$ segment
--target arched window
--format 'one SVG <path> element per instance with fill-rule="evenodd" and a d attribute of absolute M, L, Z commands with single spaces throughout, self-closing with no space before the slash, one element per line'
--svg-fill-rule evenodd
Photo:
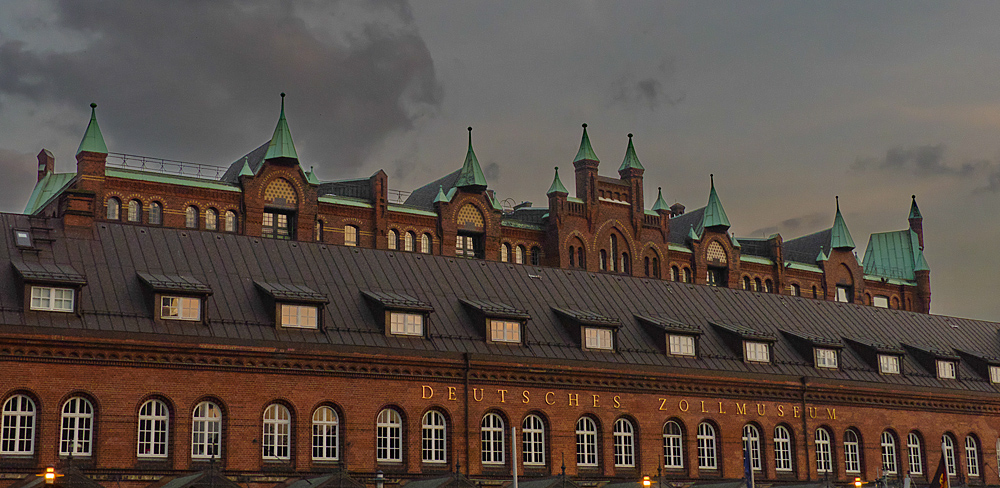
<path fill-rule="evenodd" d="M 436 410 L 430 410 L 423 416 L 422 423 L 422 461 L 426 463 L 447 463 L 446 454 L 447 450 L 446 441 L 446 421 L 444 415 L 440 412 Z"/>
<path fill-rule="evenodd" d="M 317 408 L 312 417 L 312 459 L 322 461 L 335 461 L 339 459 L 339 417 L 336 411 L 332 408 L 328 406 L 322 406 Z"/>
<path fill-rule="evenodd" d="M 752 289 L 754 291 L 761 291 L 762 289 L 762 283 L 760 278 L 755 278 L 753 282 Z"/>
<path fill-rule="evenodd" d="M 314 224 L 314 240 L 317 242 L 322 242 L 324 234 L 324 224 L 321 219 L 317 219 Z"/>
<path fill-rule="evenodd" d="M 883 473 L 890 475 L 895 475 L 898 471 L 896 456 L 896 441 L 894 435 L 888 431 L 883 431 L 881 435 L 881 443 L 882 469 Z"/>
<path fill-rule="evenodd" d="M 649 277 L 651 273 L 650 266 L 650 259 L 648 256 L 644 258 L 644 273 L 646 277 Z"/>
<path fill-rule="evenodd" d="M 14 395 L 4 403 L 2 413 L 2 434 L 0 434 L 0 454 L 26 455 L 33 454 L 35 421 L 35 404 L 30 398 L 24 395 Z"/>
<path fill-rule="evenodd" d="M 631 261 L 628 253 L 622 253 L 621 256 L 619 269 L 622 273 L 629 274 L 630 272 L 630 265 Z"/>
<path fill-rule="evenodd" d="M 661 278 L 661 272 L 658 259 L 657 257 L 652 258 L 653 277 L 658 279 Z"/>
<path fill-rule="evenodd" d="M 615 467 L 635 467 L 635 437 L 634 426 L 629 420 L 622 418 L 615 421 L 613 429 L 614 461 Z"/>
<path fill-rule="evenodd" d="M 501 262 L 509 262 L 511 258 L 511 246 L 507 243 L 502 243 L 500 250 L 500 258 Z"/>
<path fill-rule="evenodd" d="M 420 251 L 425 254 L 430 254 L 432 251 L 431 245 L 432 241 L 430 234 L 424 233 L 421 237 L 421 247 Z"/>
<path fill-rule="evenodd" d="M 795 296 L 797 297 L 801 295 L 800 286 L 797 284 L 792 284 L 790 287 L 790 292 L 791 296 Z"/>
<path fill-rule="evenodd" d="M 415 239 L 415 234 L 411 231 L 409 231 L 404 234 L 403 250 L 409 252 L 414 251 Z"/>
<path fill-rule="evenodd" d="M 577 465 L 589 467 L 598 466 L 597 445 L 597 427 L 595 421 L 589 417 L 581 417 L 576 424 Z"/>
<path fill-rule="evenodd" d="M 683 270 L 683 282 L 686 283 L 692 283 L 693 279 L 692 278 L 692 272 L 690 268 L 685 267 Z"/>
<path fill-rule="evenodd" d="M 519 245 L 515 247 L 515 255 L 514 262 L 517 264 L 523 264 L 525 257 L 525 250 L 524 246 Z"/>
<path fill-rule="evenodd" d="M 216 210 L 212 208 L 210 208 L 205 211 L 205 229 L 213 231 L 217 230 L 218 226 L 218 214 Z"/>
<path fill-rule="evenodd" d="M 109 220 L 120 220 L 121 214 L 121 203 L 119 199 L 114 197 L 107 198 L 106 211 L 106 218 Z"/>
<path fill-rule="evenodd" d="M 610 269 L 612 271 L 617 271 L 618 269 L 616 259 L 618 255 L 618 240 L 616 234 L 610 234 L 610 254 L 611 258 Z"/>
<path fill-rule="evenodd" d="M 825 428 L 818 428 L 815 433 L 815 446 L 817 469 L 817 473 L 832 473 L 831 435 Z"/>
<path fill-rule="evenodd" d="M 227 210 L 225 213 L 225 226 L 224 230 L 227 232 L 236 232 L 237 228 L 237 217 L 235 212 L 231 210 Z"/>
<path fill-rule="evenodd" d="M 742 285 L 744 290 L 750 290 L 751 288 L 751 280 L 749 276 L 744 276 L 742 280 Z"/>
<path fill-rule="evenodd" d="M 165 403 L 159 400 L 147 400 L 139 409 L 137 456 L 143 458 L 167 458 L 168 450 L 169 412 Z"/>
<path fill-rule="evenodd" d="M 667 469 L 683 469 L 683 435 L 681 427 L 678 422 L 671 420 L 664 425 L 663 432 L 664 459 L 663 466 Z"/>
<path fill-rule="evenodd" d="M 774 291 L 773 287 L 773 283 L 770 279 L 766 279 L 764 283 L 764 287 L 763 289 L 765 293 L 773 293 Z"/>
<path fill-rule="evenodd" d="M 150 203 L 148 211 L 148 223 L 154 225 L 162 225 L 162 204 L 155 201 Z"/>
<path fill-rule="evenodd" d="M 680 275 L 679 274 L 679 268 L 676 266 L 672 266 L 670 269 L 670 281 L 678 281 Z"/>
<path fill-rule="evenodd" d="M 358 227 L 351 225 L 346 225 L 344 228 L 344 244 L 347 246 L 358 246 Z"/>
<path fill-rule="evenodd" d="M 575 247 L 573 246 L 569 246 L 569 251 L 568 255 L 569 265 L 571 268 L 575 267 Z"/>
<path fill-rule="evenodd" d="M 921 440 L 919 434 L 912 432 L 907 435 L 907 445 L 909 469 L 910 474 L 923 474 L 923 462 Z M 1000 451 L 998 451 L 998 455 L 1000 455 Z"/>
<path fill-rule="evenodd" d="M 699 469 L 704 469 L 713 470 L 717 469 L 718 463 L 716 448 L 716 433 L 714 427 L 706 421 L 698 425 L 697 436 L 698 465 Z"/>
<path fill-rule="evenodd" d="M 193 411 L 192 420 L 192 449 L 191 454 L 193 459 L 207 459 L 218 458 L 220 454 L 221 438 L 221 422 L 222 418 L 220 408 L 212 402 L 205 401 L 198 404 Z"/>
<path fill-rule="evenodd" d="M 136 223 L 141 222 L 142 210 L 142 205 L 140 201 L 133 199 L 128 202 L 127 219 L 130 222 Z"/>
<path fill-rule="evenodd" d="M 970 477 L 977 477 L 980 475 L 979 468 L 979 454 L 978 441 L 972 436 L 970 435 L 965 438 L 965 447 L 967 466 L 967 475 Z"/>
<path fill-rule="evenodd" d="M 397 249 L 398 241 L 398 233 L 394 230 L 390 229 L 387 233 L 387 249 L 393 250 Z"/>
<path fill-rule="evenodd" d="M 185 227 L 194 229 L 198 227 L 198 209 L 193 206 L 188 206 L 185 210 Z"/>
<path fill-rule="evenodd" d="M 400 415 L 396 410 L 387 408 L 382 410 L 377 417 L 376 432 L 376 438 L 377 442 L 376 451 L 376 457 L 379 462 L 402 462 L 402 424 Z"/>
<path fill-rule="evenodd" d="M 762 471 L 760 433 L 756 426 L 748 424 L 743 427 L 743 444 L 744 452 L 749 453 L 751 466 L 754 471 Z"/>
<path fill-rule="evenodd" d="M 817 288 L 814 284 L 812 287 L 812 298 L 816 299 L 817 298 L 818 298 Z"/>
<path fill-rule="evenodd" d="M 944 434 L 942 441 L 942 447 L 948 475 L 951 476 L 957 476 L 957 467 L 955 455 L 955 443 L 953 438 L 948 434 Z"/>
<path fill-rule="evenodd" d="M 526 417 L 522 423 L 522 457 L 524 465 L 541 466 L 545 464 L 545 430 L 544 423 L 538 415 L 531 414 Z"/>
<path fill-rule="evenodd" d="M 774 431 L 774 446 L 775 466 L 777 472 L 792 472 L 792 457 L 791 436 L 789 430 L 784 426 L 778 425 Z"/>
<path fill-rule="evenodd" d="M 599 269 L 602 271 L 608 271 L 608 260 L 607 251 L 601 248 L 600 252 L 600 256 Z"/>
<path fill-rule="evenodd" d="M 577 266 L 580 268 L 586 268 L 585 253 L 584 249 L 582 246 L 577 248 Z"/>
<path fill-rule="evenodd" d="M 860 473 L 861 469 L 860 464 L 860 455 L 861 449 L 859 437 L 854 429 L 848 429 L 844 435 L 844 452 L 845 472 L 850 473 Z"/>
<path fill-rule="evenodd" d="M 530 255 L 530 261 L 532 265 L 537 266 L 541 265 L 541 249 L 538 247 L 532 247 Z"/>
<path fill-rule="evenodd" d="M 481 460 L 483 464 L 503 464 L 505 451 L 504 444 L 504 423 L 502 418 L 495 413 L 487 413 L 483 418 L 481 424 Z"/>
<path fill-rule="evenodd" d="M 60 449 L 59 454 L 64 456 L 85 457 L 91 455 L 93 427 L 93 407 L 90 401 L 82 397 L 73 397 L 64 403 L 62 410 L 60 437 Z"/>
<path fill-rule="evenodd" d="M 271 404 L 266 408 L 263 418 L 263 458 L 266 460 L 286 460 L 290 459 L 290 440 L 291 416 L 289 411 L 285 406 L 278 404 Z"/>

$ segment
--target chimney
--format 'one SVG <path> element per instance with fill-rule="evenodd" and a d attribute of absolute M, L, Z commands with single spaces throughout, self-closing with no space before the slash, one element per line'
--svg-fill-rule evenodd
<path fill-rule="evenodd" d="M 671 216 L 676 217 L 685 213 L 685 206 L 679 202 L 670 206 Z"/>
<path fill-rule="evenodd" d="M 43 148 L 37 155 L 38 165 L 38 177 L 37 181 L 41 181 L 45 176 L 54 173 L 55 159 L 52 153 L 46 149 Z"/>

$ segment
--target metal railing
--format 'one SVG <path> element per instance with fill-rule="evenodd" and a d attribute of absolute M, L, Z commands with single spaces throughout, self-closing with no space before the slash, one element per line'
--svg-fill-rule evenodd
<path fill-rule="evenodd" d="M 387 189 L 387 200 L 391 203 L 396 204 L 400 204 L 404 203 L 411 193 L 410 191 L 390 189 Z"/>
<path fill-rule="evenodd" d="M 199 178 L 219 180 L 228 168 L 224 167 L 211 165 L 135 155 L 109 152 L 106 165 L 113 167 L 187 176 Z"/>

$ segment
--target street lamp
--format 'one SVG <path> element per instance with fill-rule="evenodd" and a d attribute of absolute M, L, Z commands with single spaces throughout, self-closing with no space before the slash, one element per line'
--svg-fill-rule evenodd
<path fill-rule="evenodd" d="M 55 485 L 56 478 L 64 476 L 56 472 L 54 467 L 47 467 L 44 473 L 37 476 L 43 477 L 45 485 Z"/>
<path fill-rule="evenodd" d="M 376 473 L 375 479 L 377 488 L 384 488 L 384 483 L 385 479 L 384 474 L 380 469 Z"/>
<path fill-rule="evenodd" d="M 649 488 L 651 485 L 651 481 L 649 476 L 645 475 L 642 480 L 642 484 L 644 488 Z"/>

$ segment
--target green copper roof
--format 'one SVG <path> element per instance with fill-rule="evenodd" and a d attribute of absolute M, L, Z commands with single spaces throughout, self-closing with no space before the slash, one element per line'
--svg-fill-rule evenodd
<path fill-rule="evenodd" d="M 434 204 L 441 202 L 448 202 L 449 200 L 445 194 L 442 186 L 439 186 L 439 190 L 436 196 L 433 201 Z"/>
<path fill-rule="evenodd" d="M 816 258 L 816 261 L 819 262 L 827 261 L 828 260 L 828 256 L 827 255 L 821 247 L 819 253 Z"/>
<path fill-rule="evenodd" d="M 839 197 L 837 197 L 837 207 L 835 219 L 831 232 L 831 238 L 830 245 L 831 249 L 853 249 L 856 247 L 839 208 Z"/>
<path fill-rule="evenodd" d="M 718 196 L 714 186 L 714 175 L 710 175 L 711 181 L 711 188 L 708 202 L 703 215 L 702 228 L 715 227 L 725 227 L 727 230 L 731 225 L 729 220 Z"/>
<path fill-rule="evenodd" d="M 318 179 L 315 175 L 312 167 L 311 166 L 309 171 L 305 173 L 307 183 L 314 184 L 318 185 L 320 183 Z"/>
<path fill-rule="evenodd" d="M 70 185 L 76 175 L 75 173 L 49 173 L 44 176 L 35 186 L 24 210 L 24 214 L 31 215 L 45 207 L 51 200 L 57 196 Z"/>
<path fill-rule="evenodd" d="M 688 238 L 695 241 L 700 240 L 699 236 L 695 231 L 693 226 L 692 225 L 689 229 Z"/>
<path fill-rule="evenodd" d="M 251 169 L 249 165 L 248 159 L 249 158 L 245 157 L 243 166 L 239 174 L 239 176 L 254 176 L 254 172 Z"/>
<path fill-rule="evenodd" d="M 85 151 L 99 153 L 107 154 L 108 150 L 96 118 L 96 103 L 91 103 L 92 111 L 90 121 L 76 153 L 77 154 Z"/>
<path fill-rule="evenodd" d="M 635 152 L 632 140 L 633 134 L 629 133 L 628 136 L 629 139 L 625 157 L 619 169 L 619 172 L 629 169 L 638 169 L 642 170 L 644 169 L 635 153 Z"/>
<path fill-rule="evenodd" d="M 664 211 L 668 212 L 670 211 L 669 207 L 666 203 L 662 195 L 662 187 L 658 187 L 658 196 L 652 207 L 652 211 Z"/>
<path fill-rule="evenodd" d="M 914 271 L 928 271 L 930 270 L 929 266 L 924 257 L 922 251 L 918 251 L 916 260 L 914 264 Z"/>
<path fill-rule="evenodd" d="M 730 239 L 731 243 L 734 248 L 741 248 L 742 246 L 734 235 L 730 235 Z"/>
<path fill-rule="evenodd" d="M 583 160 L 589 160 L 599 162 L 599 160 L 592 148 L 587 131 L 587 124 L 583 124 L 583 133 L 580 147 L 574 161 L 575 162 Z"/>
<path fill-rule="evenodd" d="M 547 195 L 551 195 L 555 193 L 563 193 L 569 195 L 567 190 L 560 180 L 558 172 L 558 167 L 555 167 L 555 175 L 552 183 L 546 194 Z"/>
<path fill-rule="evenodd" d="M 461 187 L 476 186 L 487 187 L 487 182 L 473 149 L 471 136 L 472 128 L 469 126 L 469 144 L 466 158 L 454 187 Z"/>
<path fill-rule="evenodd" d="M 871 235 L 864 255 L 863 266 L 865 274 L 882 277 L 906 280 L 915 280 L 915 271 L 929 271 L 929 267 L 919 246 L 919 239 L 914 231 L 908 229 L 894 232 L 875 233 Z"/>
<path fill-rule="evenodd" d="M 281 110 L 278 122 L 264 158 L 264 159 L 281 158 L 287 158 L 298 159 L 284 112 L 284 101 L 285 93 L 281 93 Z"/>
<path fill-rule="evenodd" d="M 907 219 L 922 219 L 922 215 L 919 209 L 915 200 L 915 195 L 911 195 L 912 201 L 909 215 Z"/>

